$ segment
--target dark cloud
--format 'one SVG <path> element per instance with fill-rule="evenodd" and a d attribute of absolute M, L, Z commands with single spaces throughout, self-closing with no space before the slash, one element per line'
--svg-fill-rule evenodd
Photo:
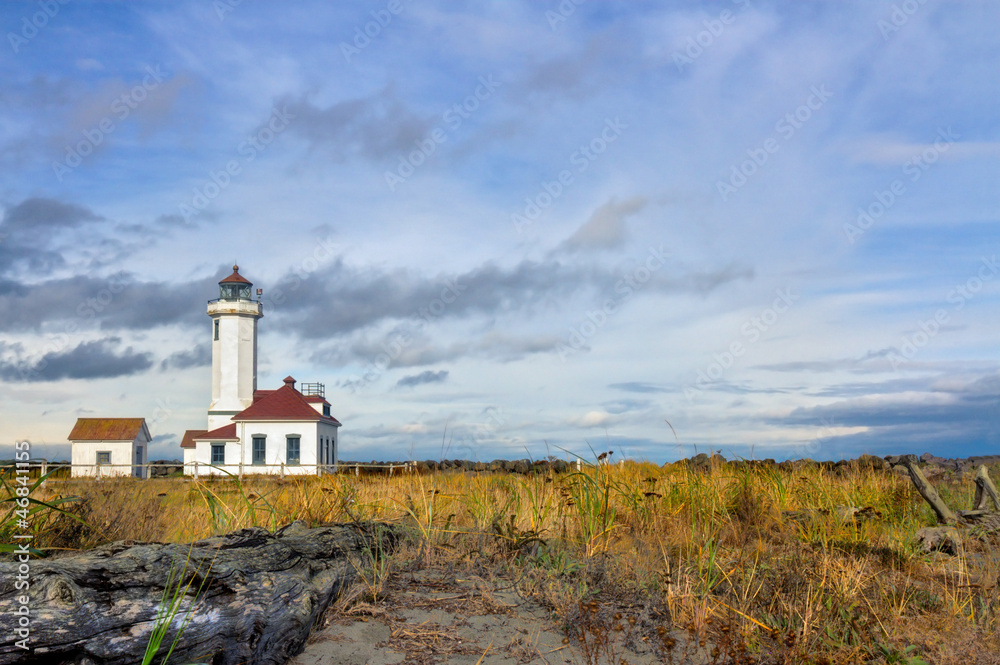
<path fill-rule="evenodd" d="M 859 358 L 844 358 L 824 360 L 796 361 L 791 361 L 780 363 L 756 365 L 755 368 L 769 371 L 782 372 L 814 372 L 819 373 L 847 371 L 859 374 L 884 372 L 892 368 L 891 363 L 888 359 L 889 353 L 898 353 L 897 349 L 892 347 L 869 351 L 863 356 Z"/>
<path fill-rule="evenodd" d="M 643 382 L 624 382 L 620 383 L 609 384 L 609 387 L 615 389 L 627 392 L 642 393 L 659 393 L 676 392 L 676 388 L 669 387 L 658 384 Z"/>
<path fill-rule="evenodd" d="M 176 369 L 180 370 L 211 365 L 212 359 L 212 350 L 210 344 L 204 343 L 196 346 L 190 350 L 175 352 L 161 362 L 161 369 Z"/>
<path fill-rule="evenodd" d="M 195 325 L 203 320 L 204 311 L 197 306 L 218 291 L 217 283 L 225 271 L 221 269 L 216 276 L 175 284 L 156 282 L 139 282 L 134 274 L 117 273 L 104 277 L 84 275 L 29 284 L 0 279 L 0 330 L 7 331 L 39 330 L 43 324 L 49 324 L 58 332 L 73 332 L 78 329 L 97 327 L 110 331 L 123 329 L 144 330 L 175 324 Z"/>
<path fill-rule="evenodd" d="M 76 227 L 86 222 L 103 220 L 85 207 L 74 204 L 67 204 L 52 199 L 38 198 L 30 198 L 17 205 L 6 210 L 1 225 L 4 232 L 12 235 L 29 233 L 34 236 L 49 233 L 55 233 L 62 229 Z"/>
<path fill-rule="evenodd" d="M 513 83 L 511 98 L 531 107 L 550 107 L 563 102 L 577 103 L 598 93 L 621 86 L 631 74 L 630 57 L 636 46 L 635 42 L 615 26 L 610 27 L 570 52 L 544 59 L 530 65 L 521 80 Z"/>
<path fill-rule="evenodd" d="M 171 230 L 175 229 L 182 230 L 192 230 L 197 228 L 197 224 L 189 219 L 179 214 L 166 214 L 160 216 L 154 221 L 159 230 Z"/>
<path fill-rule="evenodd" d="M 561 308 L 575 315 L 579 308 L 615 295 L 616 285 L 623 285 L 628 269 L 555 260 L 527 261 L 506 268 L 489 262 L 463 273 L 428 276 L 411 271 L 350 267 L 341 256 L 305 279 L 292 272 L 266 290 L 265 310 L 276 329 L 286 329 L 301 340 L 328 340 L 324 345 L 314 346 L 313 359 L 326 363 L 373 358 L 384 352 L 385 335 L 368 342 L 372 332 L 387 325 L 406 328 L 413 340 L 402 353 L 393 354 L 392 367 L 429 365 L 471 354 L 507 361 L 557 349 L 563 336 L 551 332 L 528 336 L 493 331 L 496 320 L 509 315 L 550 317 Z M 206 323 L 203 303 L 217 293 L 217 283 L 231 268 L 221 265 L 214 275 L 179 283 L 141 281 L 136 274 L 121 272 L 102 276 L 98 270 L 71 278 L 29 282 L 0 278 L 0 332 L 38 331 L 73 334 L 78 330 L 98 329 L 110 333 L 175 326 L 193 328 Z M 676 267 L 663 263 L 635 293 L 703 292 L 736 279 L 752 276 L 752 270 L 730 266 L 711 272 L 679 274 Z M 427 330 L 443 322 L 467 321 L 474 315 L 487 324 L 486 332 L 465 336 L 459 341 L 444 344 Z M 191 350 L 166 359 L 162 367 L 185 368 L 207 363 L 207 350 Z"/>
<path fill-rule="evenodd" d="M 614 415 L 618 415 L 646 410 L 653 405 L 649 400 L 623 399 L 603 402 L 601 406 L 608 413 Z"/>
<path fill-rule="evenodd" d="M 741 279 L 749 280 L 754 278 L 755 270 L 751 267 L 734 262 L 723 268 L 716 270 L 695 272 L 678 279 L 672 284 L 674 290 L 695 292 L 701 295 L 705 295 L 725 284 Z"/>
<path fill-rule="evenodd" d="M 414 149 L 414 142 L 424 137 L 434 127 L 435 119 L 429 116 L 424 117 L 410 111 L 398 98 L 391 87 L 367 97 L 338 102 L 326 107 L 319 107 L 303 97 L 279 100 L 277 107 L 285 110 L 290 117 L 289 132 L 302 137 L 310 143 L 311 148 L 328 154 L 338 161 L 358 156 L 363 158 L 383 160 Z"/>
<path fill-rule="evenodd" d="M 153 435 L 150 443 L 151 447 L 163 445 L 165 447 L 172 447 L 180 444 L 180 442 L 176 433 Z M 173 459 L 177 457 L 177 454 L 175 450 Z"/>
<path fill-rule="evenodd" d="M 947 380 L 937 377 L 925 379 L 922 389 L 913 383 L 908 384 L 906 395 L 895 394 L 876 397 L 869 396 L 846 399 L 826 405 L 797 408 L 786 416 L 764 419 L 767 424 L 792 427 L 815 426 L 822 434 L 814 443 L 826 458 L 855 455 L 859 452 L 878 450 L 882 453 L 930 451 L 940 455 L 967 456 L 995 448 L 1000 442 L 1000 376 L 992 373 L 971 380 L 959 381 L 953 377 Z M 859 432 L 842 435 L 822 435 L 823 431 L 842 428 L 865 428 Z"/>
<path fill-rule="evenodd" d="M 408 337 L 401 337 L 405 328 L 400 328 L 381 341 L 373 341 L 367 338 L 349 343 L 338 343 L 319 350 L 310 357 L 313 362 L 333 366 L 337 366 L 360 360 L 387 369 L 426 366 L 455 360 L 468 356 L 484 357 L 503 362 L 518 360 L 532 354 L 554 352 L 564 340 L 553 336 L 541 336 L 521 337 L 492 333 L 448 344 L 441 344 L 430 337 L 414 331 L 407 332 Z"/>
<path fill-rule="evenodd" d="M 428 370 L 415 375 L 406 376 L 397 381 L 396 387 L 412 387 L 425 384 L 440 383 L 445 382 L 449 374 L 448 370 L 432 371 Z"/>
<path fill-rule="evenodd" d="M 592 271 L 555 262 L 545 263 L 526 261 L 508 270 L 490 263 L 463 274 L 428 277 L 401 270 L 382 272 L 352 268 L 339 258 L 327 269 L 302 282 L 296 275 L 282 281 L 277 288 L 275 309 L 282 314 L 294 313 L 301 324 L 296 329 L 305 338 L 319 338 L 360 329 L 382 321 L 412 319 L 426 321 L 460 317 L 474 312 L 495 314 L 505 310 L 519 309 L 553 295 L 567 295 L 594 283 L 597 275 Z"/>
<path fill-rule="evenodd" d="M 67 264 L 58 248 L 62 237 L 67 230 L 76 228 L 88 223 L 99 222 L 104 220 L 85 207 L 43 198 L 29 198 L 14 206 L 6 209 L 0 222 L 0 274 L 10 274 L 20 269 L 25 270 L 34 276 L 47 275 Z"/>
<path fill-rule="evenodd" d="M 10 381 L 44 382 L 65 379 L 85 379 L 110 378 L 138 373 L 148 369 L 153 365 L 152 354 L 134 352 L 130 346 L 120 353 L 116 350 L 122 340 L 116 336 L 106 339 L 82 343 L 67 351 L 51 351 L 35 362 L 21 362 L 5 358 L 0 361 L 0 378 Z"/>
<path fill-rule="evenodd" d="M 544 304 L 565 303 L 580 295 L 603 298 L 615 295 L 616 285 L 625 285 L 623 271 L 597 265 L 579 265 L 557 261 L 524 261 L 508 269 L 490 262 L 461 274 L 429 277 L 402 270 L 383 272 L 353 268 L 339 258 L 326 269 L 318 271 L 305 281 L 296 275 L 287 275 L 269 295 L 279 316 L 295 316 L 295 331 L 305 339 L 322 338 L 359 330 L 386 321 L 433 322 L 479 314 L 494 316 L 513 311 L 525 312 Z M 717 270 L 670 276 L 666 267 L 654 273 L 648 283 L 639 287 L 640 292 L 704 294 L 735 280 L 752 278 L 754 273 L 750 268 L 733 264 Z"/>

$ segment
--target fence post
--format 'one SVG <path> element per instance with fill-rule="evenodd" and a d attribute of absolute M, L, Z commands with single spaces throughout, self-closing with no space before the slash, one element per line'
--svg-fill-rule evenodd
<path fill-rule="evenodd" d="M 359 466 L 357 463 L 355 466 L 355 473 L 356 477 L 359 477 Z"/>
<path fill-rule="evenodd" d="M 284 462 L 280 462 L 280 477 L 283 481 L 285 477 L 285 466 Z"/>

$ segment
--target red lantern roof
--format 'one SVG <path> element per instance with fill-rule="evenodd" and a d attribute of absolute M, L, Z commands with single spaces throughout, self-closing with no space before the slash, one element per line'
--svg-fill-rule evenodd
<path fill-rule="evenodd" d="M 238 265 L 233 265 L 233 273 L 219 282 L 219 284 L 236 283 L 245 284 L 252 287 L 252 283 L 244 277 L 238 273 L 239 267 Z"/>

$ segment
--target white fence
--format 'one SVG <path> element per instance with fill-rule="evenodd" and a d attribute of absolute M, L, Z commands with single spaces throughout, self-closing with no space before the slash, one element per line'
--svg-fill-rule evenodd
<path fill-rule="evenodd" d="M 69 476 L 76 478 L 93 478 L 98 479 L 132 477 L 143 479 L 168 477 L 169 471 L 161 475 L 152 474 L 151 470 L 159 468 L 183 472 L 183 476 L 221 478 L 265 475 L 285 478 L 287 474 L 299 476 L 350 473 L 359 476 L 362 469 L 371 469 L 385 472 L 391 476 L 395 472 L 407 473 L 415 470 L 415 463 L 409 462 L 398 464 L 363 464 L 357 463 L 330 465 L 308 464 L 291 465 L 283 464 L 214 465 L 201 462 L 181 463 L 113 464 L 95 464 L 75 465 L 69 462 L 50 462 L 43 460 L 16 463 L 17 469 L 37 469 L 40 477 L 52 472 L 67 471 Z M 14 463 L 0 467 L 4 472 L 15 467 Z"/>

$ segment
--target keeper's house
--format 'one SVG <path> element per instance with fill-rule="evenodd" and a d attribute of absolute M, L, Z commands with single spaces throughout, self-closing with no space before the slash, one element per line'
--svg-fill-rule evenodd
<path fill-rule="evenodd" d="M 79 418 L 68 438 L 71 442 L 72 477 L 83 477 L 133 476 L 139 478 L 145 478 L 145 466 L 151 437 L 144 418 Z"/>
<path fill-rule="evenodd" d="M 212 320 L 212 398 L 208 411 L 208 429 L 185 431 L 181 445 L 184 455 L 185 473 L 198 475 L 262 473 L 279 474 L 316 474 L 335 470 L 338 458 L 338 428 L 342 425 L 331 414 L 331 405 L 325 398 L 325 386 L 319 383 L 305 383 L 297 390 L 295 378 L 286 377 L 281 387 L 274 390 L 257 390 L 257 322 L 263 315 L 262 304 L 251 297 L 251 283 L 238 273 L 238 266 L 233 266 L 233 274 L 220 281 L 220 297 L 208 303 L 208 313 Z"/>

